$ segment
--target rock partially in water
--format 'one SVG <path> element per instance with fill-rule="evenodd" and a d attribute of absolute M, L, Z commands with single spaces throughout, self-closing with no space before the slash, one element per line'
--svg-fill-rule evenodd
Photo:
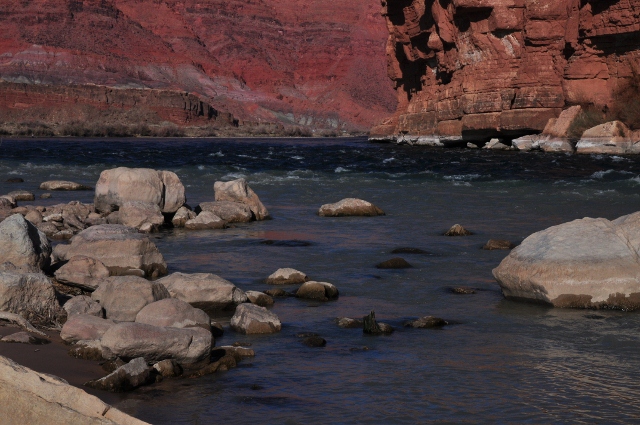
<path fill-rule="evenodd" d="M 164 217 L 159 206 L 156 204 L 137 201 L 128 201 L 123 203 L 119 210 L 119 220 L 120 224 L 137 229 L 145 233 L 156 232 L 164 223 Z"/>
<path fill-rule="evenodd" d="M 171 221 L 174 227 L 179 228 L 185 227 L 186 222 L 196 218 L 197 214 L 184 206 L 182 206 L 176 212 L 173 217 Z"/>
<path fill-rule="evenodd" d="M 136 276 L 118 276 L 104 279 L 98 287 L 92 294 L 92 299 L 99 302 L 104 309 L 106 318 L 118 321 L 135 321 L 138 313 L 147 305 L 166 298 L 170 298 L 171 296 L 167 289 L 159 281 L 152 282 Z"/>
<path fill-rule="evenodd" d="M 46 181 L 40 184 L 39 188 L 40 190 L 57 191 L 72 191 L 93 190 L 93 187 L 83 185 L 75 182 L 69 181 L 53 180 L 55 181 Z"/>
<path fill-rule="evenodd" d="M 165 359 L 154 364 L 152 369 L 155 369 L 158 374 L 164 378 L 176 377 L 182 375 L 183 371 L 182 367 L 173 359 Z"/>
<path fill-rule="evenodd" d="M 336 300 L 339 296 L 339 290 L 332 284 L 327 282 L 307 281 L 296 292 L 296 297 L 306 299 L 322 301 Z"/>
<path fill-rule="evenodd" d="M 391 251 L 392 254 L 422 254 L 429 255 L 430 253 L 424 250 L 418 248 L 408 247 L 400 247 L 402 248 L 397 248 Z"/>
<path fill-rule="evenodd" d="M 0 342 L 11 343 L 18 343 L 36 345 L 42 345 L 51 343 L 51 341 L 47 339 L 35 336 L 23 331 L 12 334 L 6 336 L 0 339 Z"/>
<path fill-rule="evenodd" d="M 245 179 L 241 178 L 236 180 L 225 182 L 219 181 L 214 183 L 215 201 L 229 201 L 243 204 L 248 206 L 256 220 L 264 220 L 270 218 L 268 210 L 266 208 L 255 193 L 248 185 Z"/>
<path fill-rule="evenodd" d="M 543 302 L 558 307 L 589 308 L 613 308 L 625 310 L 634 310 L 640 308 L 640 266 L 637 253 L 640 248 L 640 211 L 611 221 L 603 218 L 586 218 L 551 227 L 528 237 L 503 260 L 493 273 L 506 298 Z"/>
<path fill-rule="evenodd" d="M 63 306 L 64 310 L 66 311 L 68 316 L 80 314 L 86 314 L 102 318 L 104 316 L 104 312 L 101 305 L 90 297 L 85 295 L 79 295 L 73 297 L 66 302 Z"/>
<path fill-rule="evenodd" d="M 378 216 L 385 215 L 384 211 L 367 201 L 355 198 L 346 198 L 336 203 L 322 205 L 319 210 L 318 215 L 324 217 L 364 216 Z"/>
<path fill-rule="evenodd" d="M 405 327 L 420 328 L 438 328 L 443 326 L 448 325 L 448 322 L 443 319 L 433 316 L 425 316 L 416 320 L 414 320 L 405 322 L 404 325 Z"/>
<path fill-rule="evenodd" d="M 363 321 L 364 320 L 345 317 L 340 317 L 335 320 L 337 324 L 340 328 L 363 328 Z"/>
<path fill-rule="evenodd" d="M 103 360 L 102 351 L 102 347 L 99 340 L 79 340 L 69 349 L 68 354 L 72 357 L 86 360 L 99 361 Z M 114 367 L 112 370 L 108 370 L 109 373 L 116 369 L 118 367 Z M 103 369 L 106 369 L 105 364 L 103 364 Z"/>
<path fill-rule="evenodd" d="M 13 191 L 7 194 L 7 196 L 12 197 L 16 202 L 27 201 L 34 201 L 35 199 L 35 195 L 31 192 L 24 190 L 20 190 L 16 191 Z"/>
<path fill-rule="evenodd" d="M 412 266 L 407 261 L 400 257 L 396 257 L 385 261 L 380 263 L 376 265 L 376 268 L 381 269 L 398 269 L 411 268 Z"/>
<path fill-rule="evenodd" d="M 244 223 L 253 220 L 254 216 L 251 209 L 248 205 L 239 202 L 223 201 L 216 201 L 214 202 L 204 202 L 198 205 L 195 210 L 198 214 L 203 211 L 209 211 L 228 223 Z"/>
<path fill-rule="evenodd" d="M 308 276 L 302 272 L 291 268 L 281 268 L 277 270 L 266 279 L 266 283 L 275 285 L 294 284 L 301 284 L 309 280 Z"/>
<path fill-rule="evenodd" d="M 227 227 L 227 222 L 222 219 L 218 216 L 211 212 L 207 211 L 202 211 L 196 218 L 186 221 L 184 227 L 190 230 L 202 230 L 219 229 L 223 229 Z"/>
<path fill-rule="evenodd" d="M 274 301 L 272 297 L 264 293 L 256 291 L 246 291 L 245 293 L 249 301 L 253 304 L 263 307 L 268 307 L 273 305 Z"/>
<path fill-rule="evenodd" d="M 481 248 L 484 250 L 509 250 L 514 248 L 515 244 L 507 240 L 501 240 L 491 239 Z"/>
<path fill-rule="evenodd" d="M 78 314 L 76 315 L 70 315 L 64 325 L 61 331 L 60 336 L 64 341 L 69 343 L 84 340 L 100 340 L 104 333 L 116 324 L 113 320 L 101 318 L 93 315 L 83 314 Z"/>
<path fill-rule="evenodd" d="M 193 307 L 187 302 L 174 298 L 167 298 L 147 305 L 139 311 L 135 319 L 136 323 L 143 323 L 155 326 L 164 327 L 184 328 L 193 327 L 200 327 L 208 331 L 211 331 L 211 320 L 208 314 L 201 310 Z"/>
<path fill-rule="evenodd" d="M 21 214 L 14 214 L 0 223 L 0 263 L 9 262 L 17 266 L 28 265 L 44 269 L 49 266 L 52 249 L 46 235 L 28 221 Z"/>
<path fill-rule="evenodd" d="M 267 310 L 266 308 L 251 304 L 240 304 L 237 308 L 235 313 L 230 322 L 231 328 L 235 331 L 244 334 L 272 334 L 280 331 L 282 326 L 278 317 L 273 313 Z"/>
<path fill-rule="evenodd" d="M 144 358 L 137 358 L 132 360 L 127 364 L 120 367 L 110 374 L 100 379 L 88 381 L 83 385 L 96 389 L 112 392 L 125 392 L 130 391 L 138 387 L 154 382 L 154 378 L 151 373 L 152 368 L 148 366 Z"/>
<path fill-rule="evenodd" d="M 278 297 L 290 297 L 295 296 L 295 293 L 291 293 L 279 288 L 274 288 L 276 289 L 271 289 L 264 291 L 264 293 L 270 296 L 275 298 Z"/>
<path fill-rule="evenodd" d="M 104 279 L 110 276 L 109 269 L 99 260 L 81 255 L 73 257 L 65 264 L 55 272 L 55 276 L 58 281 L 67 285 L 77 287 L 89 291 L 94 291 L 102 281 Z"/>
<path fill-rule="evenodd" d="M 10 178 L 5 181 L 7 183 L 23 183 L 24 181 L 24 179 L 20 178 Z"/>
<path fill-rule="evenodd" d="M 180 273 L 174 273 L 156 281 L 166 287 L 172 297 L 179 299 L 208 312 L 213 311 L 222 310 L 234 307 L 239 304 L 247 302 L 247 298 L 246 294 L 232 283 L 216 275 L 208 273 L 196 273 L 192 274 Z"/>
<path fill-rule="evenodd" d="M 453 287 L 450 291 L 456 294 L 475 294 L 476 292 L 477 291 L 472 288 L 466 287 Z"/>
<path fill-rule="evenodd" d="M 459 224 L 455 224 L 443 235 L 448 236 L 468 236 L 473 234 L 473 233 L 469 231 Z"/>
<path fill-rule="evenodd" d="M 371 311 L 369 315 L 363 317 L 363 333 L 373 335 L 389 334 L 394 331 L 393 327 L 387 324 L 377 322 L 375 316 L 375 312 Z"/>

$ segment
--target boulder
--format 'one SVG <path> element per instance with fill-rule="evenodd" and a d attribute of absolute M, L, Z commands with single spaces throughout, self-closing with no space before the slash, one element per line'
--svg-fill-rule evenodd
<path fill-rule="evenodd" d="M 213 344 L 213 339 L 210 332 L 199 327 L 187 328 L 159 327 L 141 323 L 129 323 L 117 323 L 102 336 L 101 341 L 104 358 L 112 358 L 116 356 L 125 359 L 143 357 L 148 362 L 174 358 L 179 364 L 190 364 L 208 360 Z"/>
<path fill-rule="evenodd" d="M 326 204 L 321 206 L 318 213 L 319 216 L 328 217 L 357 216 L 378 216 L 385 215 L 384 211 L 369 202 L 360 199 L 352 198 L 346 198 L 334 204 Z"/>
<path fill-rule="evenodd" d="M 273 313 L 262 307 L 252 304 L 240 304 L 237 308 L 235 313 L 231 319 L 230 324 L 231 328 L 235 331 L 244 334 L 272 334 L 280 331 L 282 326 L 278 317 Z"/>
<path fill-rule="evenodd" d="M 36 226 L 42 222 L 43 218 L 42 213 L 34 209 L 31 210 L 25 214 L 25 219 L 30 222 L 34 225 Z"/>
<path fill-rule="evenodd" d="M 640 268 L 637 253 L 640 248 L 640 211 L 611 221 L 603 218 L 586 218 L 566 223 L 535 233 L 527 238 L 507 256 L 493 272 L 505 297 L 546 303 L 557 307 L 636 309 L 640 308 Z"/>
<path fill-rule="evenodd" d="M 154 364 L 153 367 L 158 374 L 164 378 L 174 377 L 182 375 L 183 370 L 179 364 L 175 360 L 171 359 L 165 359 Z"/>
<path fill-rule="evenodd" d="M 404 258 L 396 257 L 391 259 L 384 261 L 376 265 L 376 268 L 383 269 L 399 269 L 410 268 L 412 267 Z"/>
<path fill-rule="evenodd" d="M 227 227 L 227 223 L 219 217 L 213 213 L 208 211 L 203 211 L 195 218 L 189 220 L 185 222 L 185 228 L 191 230 L 223 229 Z"/>
<path fill-rule="evenodd" d="M 492 138 L 488 143 L 483 146 L 483 149 L 496 150 L 510 150 L 511 146 L 504 144 L 502 139 L 494 138 Z"/>
<path fill-rule="evenodd" d="M 273 305 L 274 301 L 272 297 L 264 293 L 256 291 L 246 291 L 245 293 L 250 303 L 263 307 L 268 307 Z"/>
<path fill-rule="evenodd" d="M 0 404 L 2 408 L 2 415 L 0 421 L 5 424 L 45 424 L 90 425 L 149 425 L 106 404 L 96 397 L 88 394 L 82 390 L 70 385 L 65 381 L 54 376 L 37 372 L 20 365 L 5 357 L 0 356 Z"/>
<path fill-rule="evenodd" d="M 51 341 L 47 339 L 34 336 L 24 331 L 21 331 L 1 338 L 0 342 L 11 343 L 18 343 L 34 345 L 42 345 L 51 343 Z"/>
<path fill-rule="evenodd" d="M 199 204 L 196 210 L 197 214 L 203 211 L 209 211 L 228 223 L 242 223 L 251 221 L 253 219 L 254 215 L 249 205 L 238 202 L 226 201 L 216 201 L 214 202 L 206 202 Z"/>
<path fill-rule="evenodd" d="M 59 336 L 66 342 L 75 342 L 83 340 L 100 340 L 104 333 L 116 324 L 113 320 L 100 318 L 93 315 L 85 314 L 78 314 L 74 315 L 70 315 L 64 325 Z"/>
<path fill-rule="evenodd" d="M 296 292 L 296 297 L 306 299 L 322 301 L 327 301 L 337 299 L 339 295 L 339 291 L 333 284 L 326 282 L 309 281 L 304 283 Z"/>
<path fill-rule="evenodd" d="M 58 180 L 52 181 L 46 181 L 40 184 L 39 188 L 40 190 L 55 191 L 72 191 L 87 190 L 91 190 L 94 188 L 87 186 L 75 182 Z"/>
<path fill-rule="evenodd" d="M 110 276 L 109 269 L 99 260 L 81 255 L 77 255 L 68 259 L 70 260 L 55 272 L 55 276 L 58 281 L 67 285 L 77 287 L 89 291 L 94 291 L 101 282 L 101 280 Z"/>
<path fill-rule="evenodd" d="M 539 144 L 541 137 L 540 135 L 527 135 L 512 140 L 512 146 L 516 149 L 520 151 L 527 151 L 536 150 L 540 149 L 540 144 Z"/>
<path fill-rule="evenodd" d="M 59 260 L 64 261 L 78 255 L 83 255 L 101 261 L 109 270 L 110 275 L 123 275 L 134 274 L 154 278 L 166 274 L 167 267 L 163 257 L 153 242 L 146 236 L 133 228 L 114 224 L 108 224 L 90 227 L 74 236 L 71 241 L 70 245 L 57 245 L 54 254 Z"/>
<path fill-rule="evenodd" d="M 277 270 L 266 279 L 266 283 L 275 285 L 292 284 L 300 284 L 308 281 L 309 279 L 306 274 L 297 270 L 290 268 L 281 268 Z"/>
<path fill-rule="evenodd" d="M 576 146 L 577 153 L 584 154 L 617 154 L 640 153 L 640 142 L 635 147 L 634 142 L 630 137 L 631 132 L 621 121 L 612 121 L 587 129 L 582 135 Z"/>
<path fill-rule="evenodd" d="M 10 262 L 17 266 L 26 265 L 32 265 L 42 269 L 46 268 L 50 265 L 51 246 L 45 234 L 40 231 L 20 214 L 14 214 L 0 223 L 0 263 Z"/>
<path fill-rule="evenodd" d="M 200 327 L 208 331 L 211 331 L 211 320 L 207 313 L 202 310 L 193 307 L 188 303 L 175 298 L 167 298 L 147 305 L 139 311 L 134 322 L 163 327 L 172 327 L 179 328 Z"/>
<path fill-rule="evenodd" d="M 507 240 L 498 240 L 490 239 L 482 248 L 482 249 L 487 250 L 509 250 L 514 248 L 515 246 L 513 243 Z"/>
<path fill-rule="evenodd" d="M 122 366 L 118 367 L 115 371 L 100 379 L 88 381 L 83 385 L 96 389 L 112 392 L 123 392 L 130 391 L 140 386 L 154 382 L 154 378 L 151 373 L 152 368 L 148 366 L 144 358 L 139 357 Z"/>
<path fill-rule="evenodd" d="M 24 190 L 16 190 L 18 191 L 13 191 L 7 194 L 8 196 L 13 198 L 16 202 L 25 201 L 34 201 L 35 199 L 35 195 L 31 192 Z"/>
<path fill-rule="evenodd" d="M 462 226 L 458 224 L 456 224 L 450 228 L 446 233 L 443 234 L 446 236 L 468 236 L 473 234 L 473 233 L 469 231 Z"/>
<path fill-rule="evenodd" d="M 215 201 L 227 201 L 240 203 L 248 206 L 256 220 L 263 220 L 269 218 L 269 214 L 267 210 L 253 190 L 248 185 L 245 179 L 241 178 L 233 181 L 225 182 L 218 181 L 214 183 Z"/>
<path fill-rule="evenodd" d="M 18 314 L 29 320 L 36 319 L 34 320 L 49 322 L 53 321 L 60 311 L 60 307 L 56 298 L 55 291 L 50 279 L 43 274 L 39 273 L 22 273 L 8 271 L 10 272 L 0 272 L 0 311 L 4 311 Z"/>
<path fill-rule="evenodd" d="M 120 224 L 137 229 L 145 233 L 156 232 L 158 228 L 164 224 L 164 216 L 163 216 L 159 206 L 155 204 L 137 201 L 125 201 L 120 208 L 118 217 Z"/>
<path fill-rule="evenodd" d="M 84 295 L 79 295 L 71 298 L 62 306 L 66 312 L 68 317 L 74 315 L 85 314 L 102 318 L 104 316 L 104 312 L 101 305 L 97 302 L 91 299 L 91 297 Z"/>
<path fill-rule="evenodd" d="M 197 308 L 207 311 L 221 310 L 238 305 L 247 301 L 246 294 L 232 283 L 216 275 L 208 273 L 198 273 L 192 274 L 178 273 L 174 273 L 170 275 L 156 281 L 156 282 L 165 286 L 172 297 L 186 302 Z"/>
<path fill-rule="evenodd" d="M 186 222 L 196 218 L 196 213 L 183 206 L 176 211 L 171 221 L 174 227 L 179 228 L 185 227 Z"/>
<path fill-rule="evenodd" d="M 120 167 L 103 171 L 96 185 L 94 202 L 96 210 L 103 213 L 107 213 L 117 210 L 127 201 L 137 201 L 157 205 L 164 213 L 175 213 L 186 201 L 184 194 L 184 187 L 175 173 L 167 171 L 157 171 L 152 169 Z"/>
<path fill-rule="evenodd" d="M 355 319 L 346 317 L 340 317 L 335 320 L 337 325 L 341 328 L 358 328 L 362 329 L 363 327 L 363 320 L 359 319 Z"/>
<path fill-rule="evenodd" d="M 160 300 L 171 297 L 168 291 L 161 283 L 149 281 L 140 277 L 134 276 L 119 276 L 105 279 L 92 294 L 92 299 L 99 302 L 104 309 L 106 318 L 118 321 L 135 321 L 138 313 L 147 305 Z"/>
<path fill-rule="evenodd" d="M 406 321 L 404 324 L 405 327 L 420 328 L 438 328 L 443 326 L 448 325 L 448 322 L 440 318 L 432 316 L 427 316 L 411 321 Z"/>

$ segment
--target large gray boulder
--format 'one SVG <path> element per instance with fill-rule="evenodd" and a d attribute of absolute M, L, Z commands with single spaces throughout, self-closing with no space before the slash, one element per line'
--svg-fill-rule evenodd
<path fill-rule="evenodd" d="M 92 299 L 98 302 L 104 308 L 106 318 L 118 321 L 135 321 L 137 314 L 147 305 L 166 298 L 170 298 L 170 294 L 164 286 L 156 281 L 155 283 L 136 276 L 119 276 L 105 279 L 92 294 Z"/>
<path fill-rule="evenodd" d="M 106 404 L 96 397 L 88 394 L 81 389 L 70 385 L 65 381 L 49 374 L 39 373 L 20 365 L 5 357 L 0 356 L 0 405 L 2 409 L 1 424 L 55 424 L 78 425 L 149 425 Z"/>
<path fill-rule="evenodd" d="M 45 234 L 36 228 L 32 223 L 28 221 L 20 214 L 14 214 L 0 223 L 0 263 L 10 262 L 17 266 L 28 265 L 35 266 L 41 269 L 48 267 L 50 263 L 50 256 L 52 251 L 51 246 Z"/>
<path fill-rule="evenodd" d="M 613 308 L 632 310 L 640 308 L 640 264 L 637 257 L 640 246 L 640 211 L 611 221 L 603 218 L 586 218 L 555 226 L 533 234 L 527 238 L 507 256 L 493 272 L 505 297 L 546 303 L 557 307 L 598 308 Z"/>
<path fill-rule="evenodd" d="M 245 179 L 241 178 L 233 181 L 225 182 L 219 181 L 214 183 L 215 201 L 226 201 L 235 202 L 247 205 L 253 214 L 256 220 L 263 220 L 269 218 L 269 212 L 252 189 L 248 185 Z"/>
<path fill-rule="evenodd" d="M 152 169 L 121 167 L 103 171 L 96 185 L 94 202 L 96 210 L 104 213 L 118 210 L 126 201 L 137 201 L 155 204 L 165 213 L 174 213 L 186 202 L 184 187 L 175 173 L 168 171 L 157 171 Z"/>
<path fill-rule="evenodd" d="M 137 201 L 127 201 L 120 207 L 118 216 L 120 224 L 137 229 L 145 233 L 155 232 L 164 222 L 164 217 L 161 212 L 160 207 L 156 204 Z"/>
<path fill-rule="evenodd" d="M 235 331 L 244 334 L 270 334 L 279 332 L 282 326 L 280 320 L 276 315 L 265 308 L 252 304 L 240 304 L 237 308 L 230 322 L 231 328 Z"/>
<path fill-rule="evenodd" d="M 75 342 L 83 340 L 99 340 L 106 331 L 116 324 L 114 321 L 109 319 L 105 319 L 93 315 L 85 314 L 78 314 L 69 316 L 62 329 L 60 335 L 65 342 Z"/>
<path fill-rule="evenodd" d="M 239 202 L 223 201 L 216 201 L 214 202 L 204 202 L 198 205 L 195 212 L 207 211 L 212 213 L 229 223 L 242 223 L 251 221 L 253 218 L 253 214 L 251 208 L 247 205 Z"/>
<path fill-rule="evenodd" d="M 319 210 L 318 215 L 325 217 L 359 216 L 376 216 L 385 215 L 384 211 L 367 201 L 355 198 L 345 198 L 336 203 L 322 205 Z"/>
<path fill-rule="evenodd" d="M 182 364 L 190 364 L 200 362 L 208 359 L 213 345 L 213 338 L 210 332 L 199 327 L 185 328 L 160 327 L 141 323 L 125 323 L 117 324 L 109 329 L 102 337 L 101 342 L 104 358 L 111 358 L 117 356 L 126 359 L 142 357 L 147 361 L 157 361 L 172 358 Z"/>
<path fill-rule="evenodd" d="M 55 276 L 58 281 L 67 285 L 77 287 L 89 291 L 94 291 L 101 282 L 101 280 L 110 276 L 109 270 L 101 261 L 82 255 L 73 257 L 65 264 L 55 272 Z"/>
<path fill-rule="evenodd" d="M 54 256 L 60 261 L 65 261 L 79 255 L 86 256 L 101 261 L 109 269 L 110 275 L 128 275 L 133 274 L 153 278 L 166 274 L 167 268 L 165 260 L 153 242 L 145 235 L 140 233 L 134 228 L 113 224 L 107 224 L 89 227 L 72 238 L 69 245 L 59 244 L 54 251 Z"/>
<path fill-rule="evenodd" d="M 197 308 L 207 311 L 211 311 L 222 310 L 246 302 L 247 298 L 244 292 L 238 288 L 232 283 L 216 275 L 208 273 L 198 273 L 192 274 L 178 273 L 174 273 L 156 281 L 166 287 L 172 297 L 186 302 Z"/>
<path fill-rule="evenodd" d="M 60 311 L 60 307 L 55 295 L 55 291 L 51 281 L 44 274 L 38 273 L 22 273 L 21 272 L 0 272 L 0 311 L 4 311 L 18 314 L 29 320 L 34 320 L 50 322 L 55 318 Z"/>
<path fill-rule="evenodd" d="M 208 314 L 202 310 L 193 307 L 188 303 L 175 298 L 167 298 L 147 305 L 137 314 L 135 322 L 162 327 L 189 328 L 187 327 L 200 327 L 206 330 L 210 331 L 211 327 L 211 320 Z"/>

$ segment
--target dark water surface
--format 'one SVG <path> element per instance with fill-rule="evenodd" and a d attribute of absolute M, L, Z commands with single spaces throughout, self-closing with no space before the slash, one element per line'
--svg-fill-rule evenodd
<path fill-rule="evenodd" d="M 490 238 L 509 239 L 517 243 L 535 231 L 585 216 L 613 218 L 640 210 L 640 161 L 634 157 L 560 155 L 469 150 L 443 150 L 371 144 L 362 139 L 283 140 L 253 139 L 143 141 L 138 139 L 101 141 L 35 140 L 4 141 L 0 146 L 0 193 L 23 188 L 36 192 L 40 181 L 65 178 L 94 186 L 101 170 L 121 165 L 174 170 L 185 184 L 190 206 L 213 199 L 213 182 L 245 176 L 275 219 L 220 231 L 168 230 L 153 236 L 172 271 L 217 273 L 246 290 L 268 290 L 262 280 L 281 266 L 304 270 L 312 279 L 333 282 L 342 293 L 338 301 L 322 304 L 294 299 L 277 299 L 273 310 L 283 322 L 282 333 L 270 336 L 242 336 L 228 330 L 216 345 L 249 342 L 258 354 L 230 371 L 197 379 L 174 379 L 124 395 L 116 406 L 144 420 L 157 424 L 262 423 L 306 424 L 353 423 L 630 423 L 640 421 L 640 317 L 637 313 L 553 309 L 503 300 L 491 273 L 507 252 L 484 251 L 479 248 Z M 321 218 L 314 214 L 320 205 L 347 197 L 368 199 L 386 211 L 387 216 L 372 218 Z M 338 316 L 361 317 L 373 309 L 379 319 L 397 327 L 391 336 L 369 337 L 356 329 L 339 329 L 332 320 Z M 374 265 L 393 256 L 394 247 L 420 247 L 431 255 L 402 254 L 414 267 L 406 270 L 377 270 Z M 403 320 L 433 314 L 455 323 L 438 330 L 403 329 Z M 326 348 L 306 348 L 295 336 L 298 332 L 316 332 L 327 340 Z M 92 192 L 54 193 L 54 198 L 35 202 L 44 205 L 77 199 L 90 203 Z M 456 222 L 476 233 L 471 237 L 449 238 L 440 235 Z M 475 295 L 455 295 L 448 290 L 454 285 L 478 288 Z M 9 177 L 24 177 L 24 184 L 3 183 Z"/>

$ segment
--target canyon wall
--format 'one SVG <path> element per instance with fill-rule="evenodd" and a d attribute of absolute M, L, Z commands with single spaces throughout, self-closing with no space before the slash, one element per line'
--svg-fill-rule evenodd
<path fill-rule="evenodd" d="M 152 89 L 190 93 L 217 110 L 231 113 L 241 121 L 264 122 L 350 130 L 367 130 L 370 126 L 396 110 L 396 96 L 385 70 L 385 41 L 388 33 L 377 0 L 352 0 L 337 7 L 332 3 L 321 0 L 23 0 L 0 2 L 0 80 L 46 87 L 94 85 L 122 89 Z M 58 109 L 73 105 L 73 96 L 66 100 L 53 93 L 59 101 Z"/>
<path fill-rule="evenodd" d="M 638 79 L 640 62 L 640 0 L 382 0 L 383 10 L 389 32 L 387 51 L 388 74 L 395 84 L 399 100 L 398 113 L 372 130 L 372 137 L 379 138 L 421 136 L 434 139 L 435 143 L 457 143 L 461 141 L 485 141 L 492 137 L 510 138 L 542 131 L 550 118 L 557 117 L 564 107 L 575 104 L 592 104 L 607 108 L 631 79 Z"/>

